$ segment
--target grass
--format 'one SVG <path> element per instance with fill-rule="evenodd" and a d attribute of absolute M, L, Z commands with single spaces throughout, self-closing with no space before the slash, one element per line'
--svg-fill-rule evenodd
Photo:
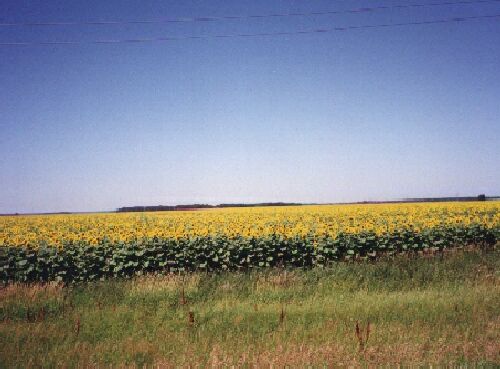
<path fill-rule="evenodd" d="M 267 270 L 256 272 L 205 275 L 140 277 L 132 280 L 117 280 L 65 287 L 57 285 L 10 285 L 0 290 L 0 367 L 17 368 L 42 367 L 93 367 L 109 365 L 124 367 L 231 366 L 245 367 L 313 365 L 335 367 L 339 366 L 450 365 L 475 364 L 492 367 L 500 363 L 500 250 L 487 252 L 473 251 L 457 252 L 443 257 L 387 260 L 374 263 L 339 263 L 328 269 L 294 270 Z M 365 341 L 368 322 L 371 330 L 365 346 L 361 349 L 360 340 Z M 184 288 L 186 304 L 181 300 Z M 360 332 L 356 336 L 356 323 Z"/>

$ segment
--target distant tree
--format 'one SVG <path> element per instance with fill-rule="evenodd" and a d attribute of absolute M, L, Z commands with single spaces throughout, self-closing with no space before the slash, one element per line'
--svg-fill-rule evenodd
<path fill-rule="evenodd" d="M 477 200 L 480 201 L 485 201 L 486 199 L 486 198 L 485 194 L 480 194 L 479 196 L 478 194 Z"/>

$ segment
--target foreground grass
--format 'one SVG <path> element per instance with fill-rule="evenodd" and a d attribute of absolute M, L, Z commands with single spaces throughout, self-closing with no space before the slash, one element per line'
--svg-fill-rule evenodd
<path fill-rule="evenodd" d="M 500 363 L 500 250 L 487 252 L 470 251 L 456 253 L 443 257 L 387 260 L 374 263 L 339 263 L 328 269 L 281 271 L 275 270 L 238 274 L 142 277 L 126 281 L 108 281 L 64 288 L 57 285 L 31 286 L 11 285 L 0 290 L 0 367 L 87 367 L 108 365 L 138 367 L 208 366 L 234 365 L 239 366 L 302 366 L 306 364 L 336 366 L 352 366 L 433 364 L 452 365 L 474 363 L 493 366 Z M 360 330 L 356 336 L 356 322 Z M 369 336 L 366 342 L 368 321 Z"/>

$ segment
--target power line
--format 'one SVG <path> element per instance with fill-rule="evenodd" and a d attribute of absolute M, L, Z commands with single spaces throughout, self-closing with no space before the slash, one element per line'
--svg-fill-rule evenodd
<path fill-rule="evenodd" d="M 441 6 L 493 3 L 498 3 L 500 0 L 463 0 L 461 1 L 451 1 L 428 3 L 421 3 L 394 5 L 384 5 L 369 7 L 357 8 L 345 10 L 331 11 L 305 12 L 283 13 L 225 16 L 206 16 L 179 18 L 128 21 L 114 20 L 103 20 L 76 22 L 30 22 L 8 23 L 0 23 L 0 27 L 31 26 L 72 26 L 111 25 L 152 24 L 177 23 L 202 22 L 209 22 L 231 20 L 289 17 L 306 16 L 339 15 L 337 14 L 356 14 L 376 11 L 400 9 L 417 8 Z"/>
<path fill-rule="evenodd" d="M 495 14 L 491 15 L 472 16 L 464 17 L 458 17 L 446 19 L 424 21 L 397 23 L 391 23 L 367 25 L 358 25 L 320 29 L 305 30 L 278 32 L 248 33 L 231 34 L 180 36 L 149 38 L 123 39 L 108 39 L 84 41 L 52 41 L 30 42 L 1 42 L 0 46 L 14 46 L 53 45 L 70 45 L 93 44 L 114 44 L 137 43 L 145 43 L 200 39 L 235 38 L 272 36 L 286 36 L 321 33 L 328 33 L 340 31 L 344 31 L 362 29 L 368 29 L 387 28 L 420 25 L 429 25 L 449 23 L 456 23 L 474 20 L 483 20 L 500 18 L 500 14 Z"/>

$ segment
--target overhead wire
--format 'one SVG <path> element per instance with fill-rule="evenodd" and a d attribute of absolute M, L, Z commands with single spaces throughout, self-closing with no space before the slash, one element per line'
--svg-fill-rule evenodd
<path fill-rule="evenodd" d="M 399 4 L 395 5 L 382 5 L 341 10 L 306 12 L 272 13 L 264 14 L 224 16 L 204 16 L 175 18 L 132 20 L 104 20 L 82 21 L 71 21 L 59 22 L 55 21 L 37 22 L 0 22 L 0 27 L 37 26 L 73 26 L 114 25 L 151 24 L 176 23 L 205 22 L 266 18 L 317 16 L 347 14 L 356 14 L 377 11 L 414 8 L 475 4 L 498 3 L 500 0 L 460 0 L 458 1 L 450 1 L 427 3 Z"/>
<path fill-rule="evenodd" d="M 310 34 L 327 33 L 354 30 L 363 29 L 370 29 L 400 27 L 409 26 L 419 26 L 450 23 L 457 23 L 476 20 L 500 19 L 500 14 L 491 14 L 489 15 L 484 15 L 460 17 L 424 21 L 420 21 L 393 23 L 386 23 L 342 26 L 330 28 L 291 31 L 275 32 L 245 33 L 222 34 L 204 35 L 180 36 L 176 36 L 149 38 L 119 39 L 107 39 L 83 41 L 44 41 L 22 42 L 0 42 L 0 46 L 14 46 L 53 45 L 70 45 L 93 44 L 115 44 L 138 43 L 146 43 L 176 41 L 182 40 L 205 39 L 230 38 L 264 37 L 267 36 L 288 36 Z"/>

